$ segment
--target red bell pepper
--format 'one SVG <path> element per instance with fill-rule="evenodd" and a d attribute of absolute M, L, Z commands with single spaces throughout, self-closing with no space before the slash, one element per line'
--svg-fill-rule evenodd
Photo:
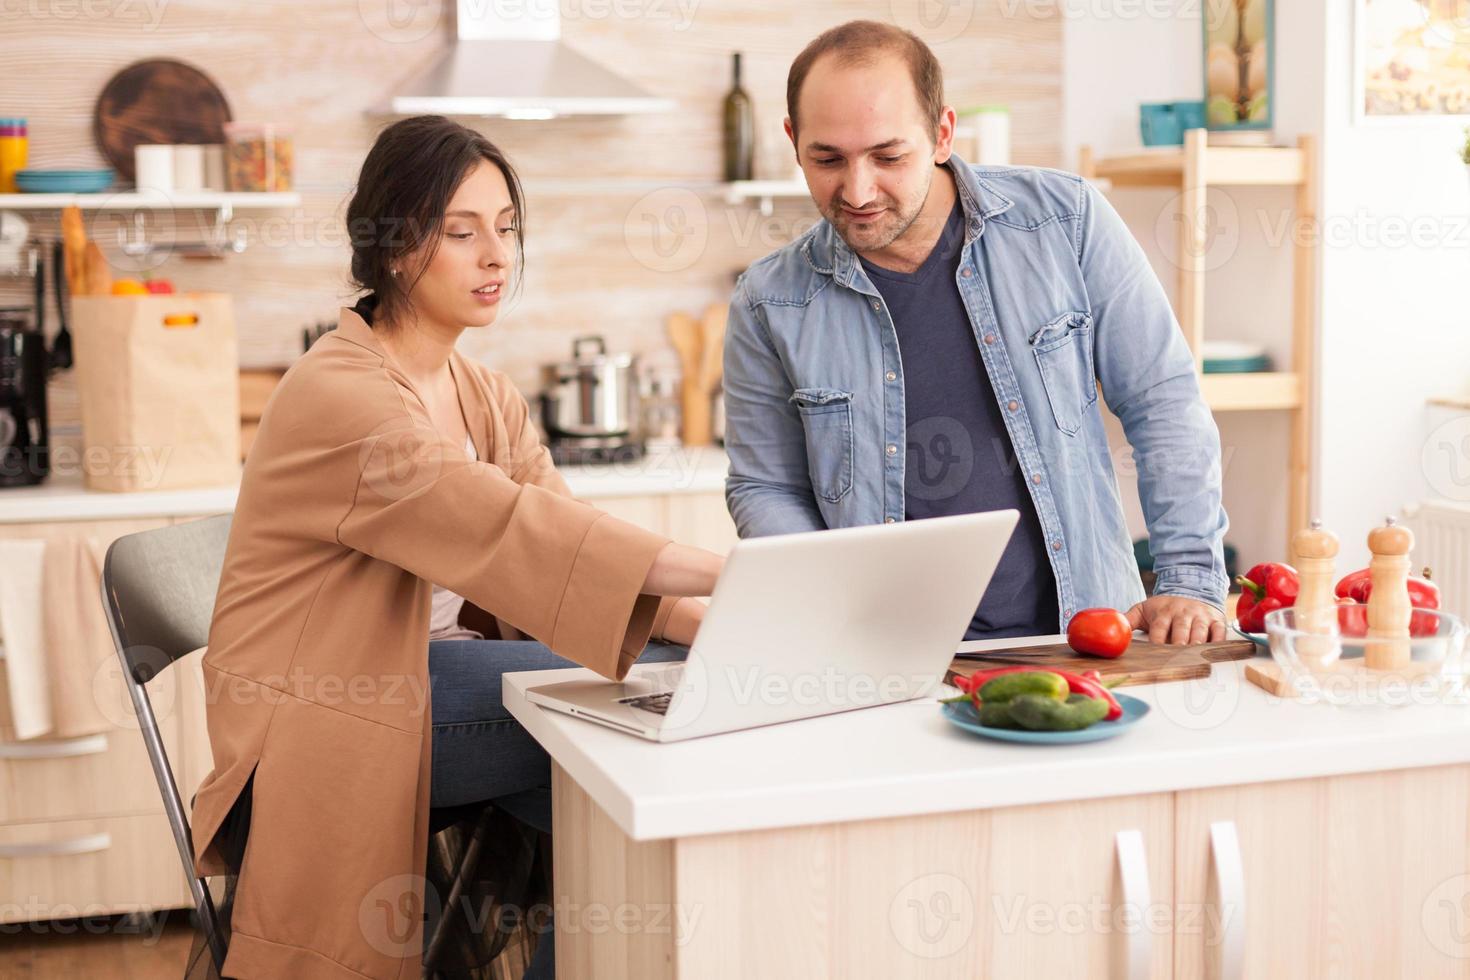
<path fill-rule="evenodd" d="M 1441 592 L 1437 584 L 1431 581 L 1429 568 L 1424 568 L 1423 577 L 1408 577 L 1407 584 L 1410 606 L 1417 610 L 1436 610 L 1440 608 Z M 1371 569 L 1365 568 L 1345 575 L 1336 585 L 1335 592 L 1340 599 L 1349 599 L 1365 608 L 1372 591 Z M 1437 617 L 1416 612 L 1411 614 L 1410 635 L 1419 637 L 1435 635 L 1438 627 Z"/>
<path fill-rule="evenodd" d="M 1236 580 L 1242 589 L 1236 612 L 1240 630 L 1250 633 L 1265 632 L 1264 619 L 1265 614 L 1276 609 L 1291 607 L 1295 603 L 1300 587 L 1298 573 L 1291 565 L 1271 562 L 1258 564 Z"/>

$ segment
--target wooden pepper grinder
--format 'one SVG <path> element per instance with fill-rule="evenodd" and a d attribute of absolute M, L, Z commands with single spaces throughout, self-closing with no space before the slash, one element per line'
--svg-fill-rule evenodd
<path fill-rule="evenodd" d="M 1413 534 L 1407 527 L 1399 526 L 1392 516 L 1386 518 L 1384 526 L 1369 531 L 1367 542 L 1372 555 L 1370 562 L 1371 591 L 1367 605 L 1367 628 L 1365 650 L 1365 664 L 1371 670 L 1402 670 L 1410 664 L 1409 624 L 1412 612 L 1407 590 L 1407 581 L 1410 571 L 1409 555 L 1414 543 Z"/>
<path fill-rule="evenodd" d="M 1337 661 L 1342 650 L 1337 639 L 1337 607 L 1334 593 L 1335 561 L 1339 548 L 1337 536 L 1323 528 L 1321 519 L 1312 519 L 1309 528 L 1297 532 L 1292 540 L 1293 562 L 1299 574 L 1300 588 L 1294 607 L 1294 619 L 1297 629 L 1317 636 L 1303 637 L 1299 645 L 1299 655 L 1312 667 L 1325 668 Z"/>

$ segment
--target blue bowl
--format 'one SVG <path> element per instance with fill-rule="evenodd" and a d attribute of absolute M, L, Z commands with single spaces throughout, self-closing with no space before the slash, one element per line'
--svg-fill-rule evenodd
<path fill-rule="evenodd" d="M 111 169 L 91 170 L 39 170 L 30 169 L 18 171 L 15 176 L 16 186 L 20 191 L 28 193 L 96 193 L 107 190 L 113 183 L 115 175 Z"/>
<path fill-rule="evenodd" d="M 1122 716 L 1113 721 L 1101 721 L 1078 731 L 1056 732 L 993 728 L 981 725 L 977 711 L 971 701 L 956 702 L 943 705 L 943 714 L 950 723 L 968 732 L 997 740 L 1033 744 L 1071 744 L 1098 741 L 1116 736 L 1127 731 L 1150 712 L 1147 702 L 1125 694 L 1113 692 L 1123 710 Z"/>
<path fill-rule="evenodd" d="M 1140 131 L 1144 146 L 1174 146 L 1183 144 L 1183 135 L 1186 130 L 1205 128 L 1205 110 L 1203 101 L 1140 104 Z"/>

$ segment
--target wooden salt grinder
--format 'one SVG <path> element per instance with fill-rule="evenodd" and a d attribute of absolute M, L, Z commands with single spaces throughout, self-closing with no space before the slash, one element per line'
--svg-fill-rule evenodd
<path fill-rule="evenodd" d="M 1409 556 L 1414 542 L 1411 530 L 1398 524 L 1390 515 L 1384 525 L 1369 532 L 1367 542 L 1372 555 L 1369 566 L 1371 574 L 1371 591 L 1367 605 L 1367 629 L 1365 649 L 1365 665 L 1372 670 L 1403 670 L 1410 662 L 1409 625 L 1412 611 L 1407 590 L 1410 562 Z"/>
<path fill-rule="evenodd" d="M 1300 588 L 1294 607 L 1294 620 L 1297 630 L 1321 636 L 1303 637 L 1299 645 L 1299 654 L 1310 666 L 1325 667 L 1336 661 L 1340 655 L 1340 645 L 1335 638 L 1337 631 L 1337 612 L 1333 587 L 1339 542 L 1335 535 L 1324 529 L 1319 519 L 1313 519 L 1309 528 L 1297 532 L 1292 540 L 1293 562 L 1299 574 Z"/>

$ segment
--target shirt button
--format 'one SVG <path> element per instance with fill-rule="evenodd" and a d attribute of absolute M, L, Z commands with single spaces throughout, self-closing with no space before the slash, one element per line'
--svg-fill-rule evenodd
<path fill-rule="evenodd" d="M 879 311 L 881 308 L 881 303 L 877 300 L 873 300 L 871 303 L 872 308 L 876 311 Z"/>
<path fill-rule="evenodd" d="M 896 372 L 888 371 L 885 375 L 885 379 L 889 382 L 895 381 L 897 377 Z"/>
<path fill-rule="evenodd" d="M 885 518 L 885 524 L 895 524 L 895 519 L 891 516 Z"/>
<path fill-rule="evenodd" d="M 1014 400 L 1010 400 L 1008 403 L 1008 409 L 1013 412 L 1017 411 L 1019 407 L 1018 401 Z"/>
<path fill-rule="evenodd" d="M 887 455 L 892 456 L 896 455 L 897 451 L 897 447 L 891 444 L 886 447 Z"/>
<path fill-rule="evenodd" d="M 972 273 L 971 269 L 967 268 L 962 269 L 960 274 L 962 278 L 969 278 Z"/>
<path fill-rule="evenodd" d="M 1032 477 L 1033 484 L 1039 485 L 1042 481 L 1042 477 L 1040 473 L 1035 473 Z"/>
<path fill-rule="evenodd" d="M 1052 541 L 1051 546 L 1054 551 L 1058 551 L 1062 548 L 1062 543 L 1059 539 Z"/>
<path fill-rule="evenodd" d="M 986 334 L 983 339 L 985 344 L 993 344 L 995 339 L 994 334 Z"/>

